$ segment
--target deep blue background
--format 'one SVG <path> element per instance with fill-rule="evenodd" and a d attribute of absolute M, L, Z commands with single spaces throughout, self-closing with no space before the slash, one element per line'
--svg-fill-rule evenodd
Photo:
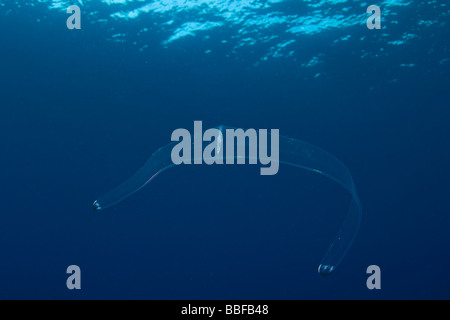
<path fill-rule="evenodd" d="M 232 60 L 220 52 L 205 56 L 201 44 L 185 39 L 167 50 L 149 39 L 150 50 L 141 52 L 124 44 L 107 42 L 101 28 L 87 23 L 78 32 L 65 29 L 66 14 L 44 12 L 50 17 L 43 23 L 35 22 L 41 8 L 25 8 L 18 13 L 0 16 L 0 117 L 1 152 L 0 251 L 0 298 L 66 298 L 235 299 L 383 298 L 388 299 L 449 298 L 450 192 L 449 64 L 439 64 L 440 44 L 446 48 L 450 34 L 444 25 L 437 34 L 424 34 L 419 46 L 403 46 L 384 59 L 362 60 L 351 54 L 353 42 L 329 50 L 319 79 L 292 59 L 276 59 L 255 67 L 255 52 L 247 51 Z M 342 223 L 349 197 L 329 180 L 283 165 L 277 176 L 261 177 L 256 166 L 177 167 L 164 173 L 143 190 L 114 207 L 98 213 L 91 210 L 92 201 L 134 173 L 156 149 L 168 142 L 172 130 L 182 127 L 192 130 L 194 120 L 202 120 L 206 128 L 221 124 L 245 128 L 279 128 L 281 134 L 313 143 L 339 157 L 351 171 L 361 198 L 364 213 L 360 232 L 347 256 L 333 275 L 324 279 L 315 270 Z M 67 265 L 78 264 L 82 271 L 82 291 L 68 291 L 65 285 Z M 366 268 L 373 263 L 382 269 L 382 291 L 369 291 L 366 287 Z M 326 49 L 325 36 L 318 36 L 304 50 Z M 370 52 L 379 44 L 369 39 L 364 44 Z M 413 68 L 397 67 L 406 60 L 418 64 Z"/>

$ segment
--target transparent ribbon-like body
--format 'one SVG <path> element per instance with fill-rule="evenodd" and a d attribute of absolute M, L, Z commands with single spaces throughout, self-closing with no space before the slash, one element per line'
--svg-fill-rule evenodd
<path fill-rule="evenodd" d="M 279 135 L 279 163 L 301 168 L 320 174 L 336 182 L 350 193 L 351 199 L 347 215 L 341 228 L 321 262 L 317 271 L 322 275 L 328 275 L 335 270 L 344 257 L 351 246 L 359 229 L 362 213 L 361 204 L 351 174 L 342 162 L 331 154 L 309 143 Z M 147 162 L 136 173 L 123 183 L 96 200 L 93 205 L 94 210 L 102 210 L 115 204 L 125 199 L 145 186 L 163 171 L 175 165 L 172 161 L 171 155 L 173 147 L 179 142 L 172 142 L 154 152 Z M 237 130 L 234 128 L 222 126 L 216 128 L 223 134 L 215 142 L 218 150 L 223 150 L 224 139 L 227 130 Z M 245 140 L 241 141 L 237 140 L 236 148 L 245 147 Z M 246 153 L 245 158 L 249 160 L 264 160 L 267 164 L 267 159 L 256 159 Z M 267 141 L 271 141 L 271 134 L 267 133 Z M 230 159 L 225 152 L 223 160 Z M 235 153 L 233 159 L 241 158 Z M 190 160 L 196 161 L 193 155 Z"/>

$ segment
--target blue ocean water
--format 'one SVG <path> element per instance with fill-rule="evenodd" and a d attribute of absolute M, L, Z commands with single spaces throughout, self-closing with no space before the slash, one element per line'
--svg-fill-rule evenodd
<path fill-rule="evenodd" d="M 0 131 L 2 137 L 0 223 L 0 299 L 407 299 L 449 299 L 450 278 L 445 271 L 450 267 L 449 146 L 450 129 L 449 90 L 450 81 L 449 4 L 445 1 L 379 0 L 377 4 L 360 1 L 207 0 L 101 1 L 27 0 L 0 2 Z M 278 128 L 282 135 L 310 142 L 336 155 L 351 172 L 363 206 L 363 219 L 355 242 L 335 272 L 326 278 L 317 274 L 317 266 L 342 224 L 350 197 L 339 186 L 319 175 L 282 165 L 277 176 L 260 176 L 258 166 L 179 166 L 163 173 L 138 193 L 105 211 L 93 212 L 91 202 L 132 175 L 158 148 L 168 143 L 172 132 L 179 127 L 193 131 L 193 121 L 201 120 L 206 129 L 222 124 L 242 128 Z M 381 6 L 382 30 L 368 30 L 366 8 L 372 4 Z M 77 264 L 81 269 L 81 290 L 66 289 L 66 267 Z M 74 4 L 81 8 L 81 31 L 66 28 L 67 6 Z M 378 265 L 381 270 L 381 290 L 367 290 L 367 266 Z"/>

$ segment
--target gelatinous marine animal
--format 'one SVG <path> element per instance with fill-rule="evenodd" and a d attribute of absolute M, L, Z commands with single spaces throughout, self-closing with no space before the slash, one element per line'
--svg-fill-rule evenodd
<path fill-rule="evenodd" d="M 320 274 L 326 276 L 333 272 L 345 256 L 352 244 L 358 231 L 362 214 L 362 207 L 351 174 L 343 163 L 330 153 L 306 142 L 283 136 L 279 136 L 279 162 L 288 165 L 311 171 L 324 176 L 336 182 L 351 194 L 351 200 L 347 215 L 341 228 L 322 260 L 318 268 Z M 123 183 L 97 199 L 93 205 L 94 210 L 102 210 L 115 204 L 125 199 L 145 186 L 163 171 L 176 165 L 172 162 L 171 153 L 173 148 L 178 142 L 172 142 L 154 152 L 147 162 L 136 173 Z M 236 129 L 223 126 L 216 127 L 225 136 L 226 129 Z M 223 137 L 216 141 L 218 149 L 222 149 Z M 236 142 L 239 149 L 239 143 L 245 144 L 245 140 Z M 248 160 L 250 155 L 245 155 Z M 195 160 L 193 155 L 191 161 Z"/>

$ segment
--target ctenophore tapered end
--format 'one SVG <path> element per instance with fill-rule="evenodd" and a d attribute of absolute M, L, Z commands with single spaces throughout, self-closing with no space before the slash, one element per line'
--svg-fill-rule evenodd
<path fill-rule="evenodd" d="M 102 208 L 98 202 L 97 199 L 93 204 L 93 209 L 96 211 L 100 211 Z"/>
<path fill-rule="evenodd" d="M 318 270 L 319 274 L 323 276 L 328 276 L 334 271 L 335 267 L 331 265 L 324 265 L 320 264 Z"/>

